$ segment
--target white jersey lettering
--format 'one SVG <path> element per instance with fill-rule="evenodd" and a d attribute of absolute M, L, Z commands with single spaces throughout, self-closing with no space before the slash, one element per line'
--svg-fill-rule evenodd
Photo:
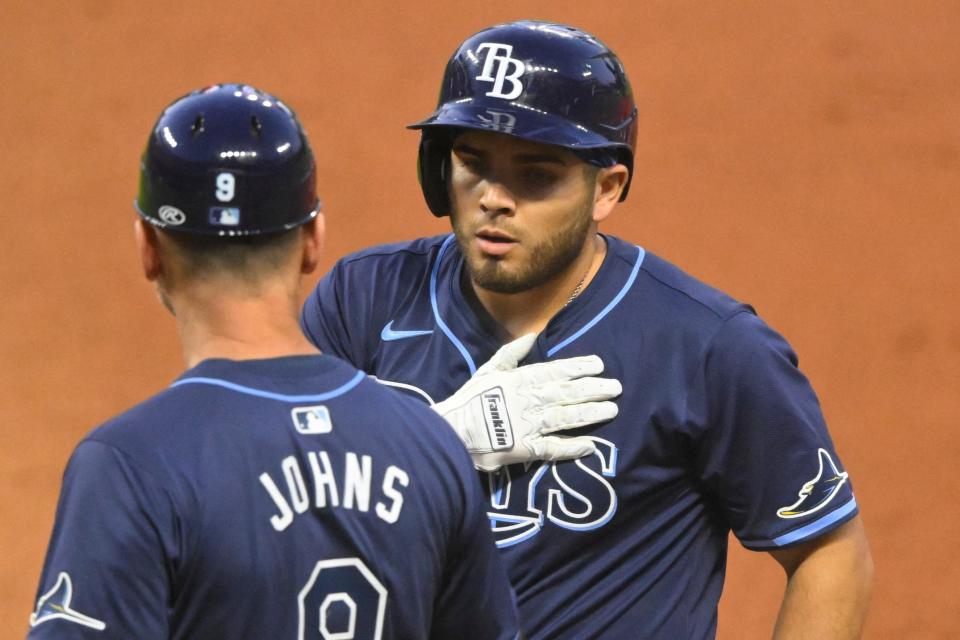
<path fill-rule="evenodd" d="M 378 516 L 385 521 L 392 524 L 398 520 L 403 504 L 403 495 L 394 485 L 398 482 L 403 488 L 409 485 L 409 477 L 405 471 L 391 464 L 387 469 L 383 479 L 382 488 L 383 493 L 390 501 L 389 507 L 382 502 L 378 502 L 375 506 L 375 511 Z"/>
<path fill-rule="evenodd" d="M 355 453 L 348 452 L 346 456 L 346 471 L 344 481 L 343 507 L 349 509 L 354 508 L 354 502 L 359 511 L 366 512 L 369 508 L 371 485 L 371 456 L 363 455 L 359 462 Z"/>
<path fill-rule="evenodd" d="M 301 514 L 305 512 L 309 506 L 309 500 L 305 485 L 304 478 L 297 460 L 294 456 L 289 456 L 283 460 L 281 465 L 288 489 L 288 493 L 291 499 L 291 503 L 296 513 Z"/>
<path fill-rule="evenodd" d="M 397 522 L 404 504 L 403 490 L 410 485 L 410 476 L 405 470 L 394 465 L 387 465 L 381 477 L 374 473 L 373 457 L 346 451 L 335 466 L 328 452 L 320 450 L 307 452 L 308 471 L 297 456 L 291 455 L 281 460 L 278 480 L 268 472 L 260 473 L 259 479 L 276 511 L 270 516 L 270 524 L 278 532 L 284 531 L 293 523 L 297 515 L 310 511 L 312 494 L 312 507 L 316 509 L 339 508 L 368 513 L 374 500 L 374 514 L 389 525 Z"/>
<path fill-rule="evenodd" d="M 328 454 L 324 451 L 314 452 L 310 451 L 308 457 L 313 476 L 315 499 L 315 506 L 320 509 L 327 506 L 329 493 L 329 505 L 335 507 L 339 506 L 339 495 L 336 480 L 332 470 Z"/>
<path fill-rule="evenodd" d="M 270 519 L 271 524 L 276 531 L 283 531 L 293 522 L 293 511 L 273 480 L 267 473 L 262 473 L 259 477 L 260 481 L 263 485 L 276 506 L 279 513 L 273 515 Z"/>

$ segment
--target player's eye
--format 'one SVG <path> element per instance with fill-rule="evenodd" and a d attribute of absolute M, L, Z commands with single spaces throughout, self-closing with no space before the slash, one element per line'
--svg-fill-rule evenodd
<path fill-rule="evenodd" d="M 478 175 L 485 171 L 485 164 L 480 158 L 470 155 L 457 155 L 457 159 L 460 166 L 470 172 Z"/>
<path fill-rule="evenodd" d="M 533 166 L 525 169 L 520 173 L 524 188 L 537 191 L 546 189 L 554 185 L 561 178 L 556 172 L 540 167 Z"/>

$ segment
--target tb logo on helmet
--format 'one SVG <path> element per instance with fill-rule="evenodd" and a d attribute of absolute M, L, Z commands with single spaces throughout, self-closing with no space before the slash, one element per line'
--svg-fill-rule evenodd
<path fill-rule="evenodd" d="M 488 109 L 484 112 L 490 116 L 489 118 L 477 113 L 477 118 L 482 122 L 484 127 L 502 133 L 513 133 L 516 123 L 516 119 L 514 115 L 507 113 L 490 109 Z"/>
<path fill-rule="evenodd" d="M 477 48 L 478 54 L 485 49 L 490 50 L 485 59 L 482 73 L 475 78 L 480 81 L 495 83 L 493 89 L 485 95 L 510 100 L 517 98 L 523 92 L 523 86 L 519 79 L 525 69 L 524 61 L 510 57 L 514 46 L 500 43 L 483 43 Z M 507 80 L 510 84 L 510 93 L 503 93 L 504 85 Z M 494 64 L 497 64 L 496 75 L 492 75 Z M 513 72 L 509 73 L 512 67 Z"/>

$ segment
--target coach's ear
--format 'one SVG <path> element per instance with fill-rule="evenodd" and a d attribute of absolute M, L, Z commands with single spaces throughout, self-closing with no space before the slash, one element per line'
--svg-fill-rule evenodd
<path fill-rule="evenodd" d="M 163 272 L 158 243 L 158 237 L 156 229 L 152 225 L 139 218 L 134 221 L 134 233 L 144 275 L 151 282 L 156 281 Z"/>
<path fill-rule="evenodd" d="M 317 268 L 322 250 L 325 236 L 325 219 L 323 213 L 319 212 L 316 217 L 301 227 L 303 246 L 301 261 L 301 273 L 306 274 L 310 274 Z"/>

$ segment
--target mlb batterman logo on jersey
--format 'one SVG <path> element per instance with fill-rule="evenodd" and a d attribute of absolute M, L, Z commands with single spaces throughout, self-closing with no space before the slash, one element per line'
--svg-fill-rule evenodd
<path fill-rule="evenodd" d="M 297 407 L 291 410 L 291 414 L 295 428 L 299 433 L 307 435 L 315 435 L 329 433 L 332 431 L 332 424 L 329 411 L 326 406 L 320 405 L 315 406 Z"/>

